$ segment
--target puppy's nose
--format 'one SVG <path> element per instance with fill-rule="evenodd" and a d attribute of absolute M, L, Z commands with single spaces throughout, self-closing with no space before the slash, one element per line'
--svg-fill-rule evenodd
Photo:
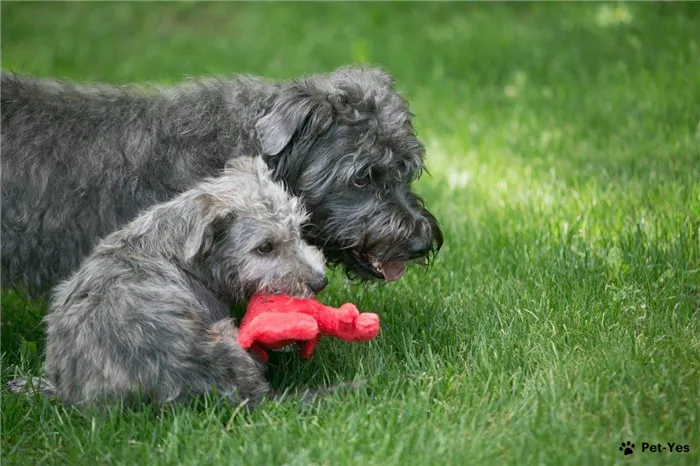
<path fill-rule="evenodd" d="M 409 247 L 409 255 L 411 259 L 416 259 L 425 256 L 430 252 L 432 245 L 432 239 L 427 239 L 420 238 L 411 240 Z"/>
<path fill-rule="evenodd" d="M 309 286 L 312 291 L 317 294 L 321 292 L 327 285 L 328 284 L 328 280 L 325 276 L 321 276 L 313 279 L 308 283 Z"/>

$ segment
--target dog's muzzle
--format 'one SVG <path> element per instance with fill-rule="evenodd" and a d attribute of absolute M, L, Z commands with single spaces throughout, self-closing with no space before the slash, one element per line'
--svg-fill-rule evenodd
<path fill-rule="evenodd" d="M 366 253 L 357 249 L 352 251 L 357 266 L 373 277 L 390 281 L 396 281 L 402 278 L 407 266 L 413 263 L 421 263 L 425 265 L 431 257 L 437 254 L 443 243 L 443 235 L 436 218 L 425 209 L 422 215 L 409 235 L 398 238 L 391 243 L 368 248 Z"/>

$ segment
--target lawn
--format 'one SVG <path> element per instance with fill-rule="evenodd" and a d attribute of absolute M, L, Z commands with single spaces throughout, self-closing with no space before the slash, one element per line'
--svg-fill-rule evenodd
<path fill-rule="evenodd" d="M 336 272 L 321 300 L 336 305 L 349 300 L 382 316 L 382 332 L 376 342 L 352 345 L 323 340 L 312 360 L 302 364 L 286 353 L 273 361 L 271 379 L 276 388 L 301 388 L 353 379 L 364 380 L 361 390 L 303 410 L 294 400 L 266 404 L 250 415 L 211 396 L 175 408 L 84 414 L 41 399 L 34 402 L 2 392 L 2 460 L 4 464 L 290 464 L 479 464 L 699 464 L 700 452 L 700 4 L 587 3 L 563 4 L 395 3 L 4 3 L 2 7 L 2 69 L 88 81 L 174 83 L 190 75 L 248 72 L 279 79 L 328 70 L 353 61 L 385 65 L 411 103 L 419 135 L 427 146 L 429 171 L 417 187 L 443 225 L 446 243 L 431 269 L 411 269 L 399 283 L 379 287 L 348 283 Z M 43 303 L 2 290 L 2 383 L 17 375 L 38 371 L 41 361 Z M 689 444 L 689 453 L 641 451 L 643 442 Z M 618 447 L 628 439 L 637 445 L 633 455 L 625 457 Z"/>

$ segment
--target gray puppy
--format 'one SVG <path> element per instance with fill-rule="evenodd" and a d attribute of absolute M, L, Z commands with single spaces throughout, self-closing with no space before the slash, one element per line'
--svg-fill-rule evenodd
<path fill-rule="evenodd" d="M 288 195 L 282 186 L 270 180 L 268 168 L 260 158 L 241 157 L 230 161 L 221 177 L 208 180 L 170 201 L 151 208 L 125 227 L 104 239 L 71 278 L 57 287 L 47 317 L 46 377 L 59 399 L 70 404 L 91 404 L 117 397 L 127 401 L 138 398 L 166 403 L 210 391 L 213 387 L 237 401 L 257 402 L 269 391 L 261 364 L 236 343 L 237 330 L 229 316 L 231 305 L 245 299 L 255 292 L 281 293 L 302 297 L 312 297 L 327 284 L 322 252 L 302 241 L 300 227 L 307 217 L 300 203 Z M 15 392 L 23 385 L 20 381 L 9 386 Z"/>
<path fill-rule="evenodd" d="M 443 238 L 438 222 L 411 188 L 424 169 L 424 148 L 415 135 L 407 103 L 395 89 L 393 77 L 379 68 L 355 66 L 277 83 L 241 75 L 228 80 L 198 80 L 168 90 L 81 84 L 3 74 L 1 86 L 2 125 L 2 284 L 23 284 L 38 295 L 69 275 L 100 239 L 133 219 L 142 210 L 173 198 L 206 177 L 218 175 L 229 158 L 251 154 L 261 155 L 273 172 L 273 179 L 284 181 L 289 192 L 301 198 L 312 218 L 303 233 L 307 240 L 322 249 L 330 265 L 342 265 L 350 277 L 366 280 L 399 280 L 408 264 L 427 261 L 441 246 Z"/>

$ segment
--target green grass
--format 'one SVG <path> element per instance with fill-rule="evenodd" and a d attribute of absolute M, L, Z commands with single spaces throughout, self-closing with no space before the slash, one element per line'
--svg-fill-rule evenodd
<path fill-rule="evenodd" d="M 315 409 L 302 410 L 294 401 L 271 403 L 248 415 L 211 397 L 171 409 L 83 414 L 40 400 L 34 403 L 2 393 L 2 459 L 5 464 L 552 464 L 698 464 L 700 460 L 700 77 L 700 7 L 695 4 L 544 4 L 193 3 L 2 4 L 2 67 L 20 72 L 84 80 L 171 83 L 190 75 L 250 72 L 276 78 L 328 71 L 347 62 L 366 61 L 385 65 L 411 103 L 419 133 L 427 146 L 430 172 L 417 186 L 444 226 L 447 242 L 431 270 L 410 270 L 401 282 L 377 289 L 348 284 L 337 274 L 322 299 L 332 304 L 351 301 L 382 316 L 382 333 L 374 343 L 351 345 L 324 340 L 311 361 L 303 364 L 284 354 L 277 359 L 272 380 L 276 387 L 304 387 L 357 378 L 367 382 L 357 394 L 335 397 Z M 42 305 L 5 290 L 2 297 L 2 382 L 40 367 Z M 641 442 L 689 444 L 690 454 L 641 452 Z M 617 447 L 629 439 L 638 445 L 634 455 L 625 459 Z"/>

